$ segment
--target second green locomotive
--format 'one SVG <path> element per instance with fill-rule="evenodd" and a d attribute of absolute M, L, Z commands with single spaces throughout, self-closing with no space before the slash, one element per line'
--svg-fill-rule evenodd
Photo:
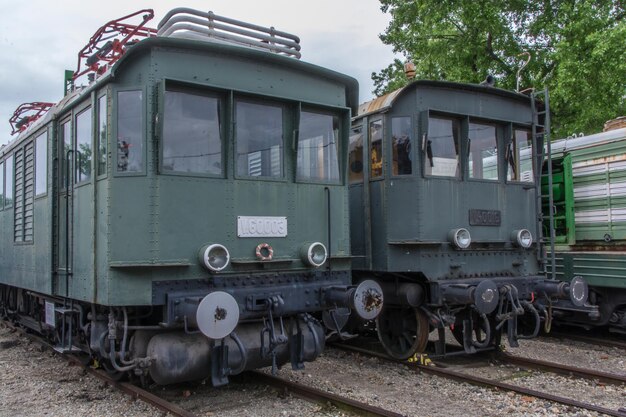
<path fill-rule="evenodd" d="M 373 279 L 381 284 L 386 304 L 377 320 L 378 337 L 389 354 L 397 359 L 406 359 L 426 349 L 431 330 L 438 329 L 437 354 L 446 355 L 445 329 L 450 328 L 467 353 L 499 345 L 500 335 L 505 333 L 510 344 L 515 346 L 519 338 L 536 336 L 542 324 L 550 321 L 549 300 L 555 297 L 570 298 L 574 308 L 585 308 L 586 288 L 583 280 L 576 278 L 569 283 L 545 279 L 541 240 L 540 206 L 538 184 L 542 155 L 541 114 L 530 97 L 490 86 L 428 81 L 414 81 L 405 87 L 360 106 L 358 116 L 353 119 L 349 158 L 350 197 L 353 270 L 356 279 Z"/>

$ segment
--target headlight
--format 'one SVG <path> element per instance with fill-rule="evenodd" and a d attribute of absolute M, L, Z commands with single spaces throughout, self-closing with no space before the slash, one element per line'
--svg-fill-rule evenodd
<path fill-rule="evenodd" d="M 327 259 L 328 255 L 326 248 L 322 243 L 318 242 L 304 244 L 301 248 L 300 252 L 303 262 L 311 266 L 315 267 L 319 267 L 325 263 Z"/>
<path fill-rule="evenodd" d="M 458 249 L 465 249 L 469 247 L 471 243 L 471 237 L 470 233 L 467 229 L 463 228 L 454 229 L 449 232 L 448 236 L 448 240 L 455 245 Z"/>
<path fill-rule="evenodd" d="M 527 229 L 514 230 L 511 235 L 511 239 L 515 245 L 524 248 L 529 248 L 532 244 L 533 240 L 532 235 Z"/>
<path fill-rule="evenodd" d="M 200 252 L 200 260 L 204 267 L 213 272 L 218 272 L 222 270 L 228 266 L 230 260 L 230 256 L 228 250 L 223 245 L 219 244 L 211 244 L 203 247 Z"/>

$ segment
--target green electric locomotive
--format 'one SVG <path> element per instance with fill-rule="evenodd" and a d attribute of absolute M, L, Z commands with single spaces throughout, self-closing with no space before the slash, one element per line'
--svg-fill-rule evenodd
<path fill-rule="evenodd" d="M 31 103 L 11 120 L 18 137 L 0 150 L 0 220 L 3 232 L 0 241 L 0 315 L 51 338 L 59 351 L 87 351 L 114 374 L 130 373 L 163 384 L 208 378 L 216 385 L 227 383 L 229 376 L 250 369 L 290 362 L 295 369 L 316 358 L 324 348 L 324 329 L 311 314 L 348 307 L 364 318 L 374 318 L 382 306 L 382 292 L 374 282 L 351 286 L 346 162 L 351 113 L 358 104 L 358 84 L 353 78 L 301 61 L 298 36 L 191 9 L 173 9 L 154 30 L 145 25 L 153 13 L 148 9 L 104 25 L 79 54 L 79 67 L 67 81 L 74 85 L 57 105 Z M 81 76 L 88 76 L 88 86 L 77 86 Z"/>
<path fill-rule="evenodd" d="M 539 179 L 543 145 L 543 125 L 548 121 L 536 98 L 491 86 L 429 81 L 413 81 L 405 87 L 360 106 L 358 116 L 353 119 L 349 156 L 349 178 L 353 273 L 356 279 L 374 279 L 382 286 L 386 304 L 376 321 L 378 337 L 389 355 L 403 360 L 426 350 L 431 331 L 438 330 L 434 353 L 442 355 L 455 353 L 445 343 L 447 327 L 464 348 L 459 353 L 472 353 L 499 345 L 504 332 L 511 346 L 516 346 L 519 338 L 536 336 L 542 325 L 551 320 L 549 301 L 555 298 L 570 298 L 571 308 L 587 310 L 585 281 L 575 277 L 570 283 L 546 279 L 541 237 Z"/>

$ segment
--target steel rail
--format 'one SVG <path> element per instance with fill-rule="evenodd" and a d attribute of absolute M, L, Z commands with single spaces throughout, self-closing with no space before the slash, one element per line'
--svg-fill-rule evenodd
<path fill-rule="evenodd" d="M 18 332 L 22 335 L 55 353 L 58 356 L 66 360 L 71 364 L 79 366 L 90 374 L 103 381 L 120 391 L 137 399 L 141 400 L 175 416 L 180 417 L 197 417 L 199 416 L 175 404 L 161 398 L 137 386 L 130 383 L 117 381 L 105 372 L 101 370 L 94 369 L 84 363 L 75 355 L 63 354 L 51 348 L 50 344 L 44 339 L 36 335 L 28 333 L 24 330 L 6 321 L 1 321 L 5 326 Z"/>
<path fill-rule="evenodd" d="M 613 347 L 622 349 L 626 349 L 626 341 L 618 341 L 620 340 L 602 338 L 590 336 L 576 334 L 564 333 L 552 331 L 549 334 L 543 335 L 544 337 L 557 338 L 567 339 L 608 347 Z"/>
<path fill-rule="evenodd" d="M 361 402 L 321 390 L 267 374 L 259 371 L 249 371 L 256 378 L 267 384 L 281 389 L 285 389 L 307 399 L 320 402 L 329 402 L 342 410 L 355 413 L 359 416 L 374 417 L 406 417 L 405 415 Z"/>
<path fill-rule="evenodd" d="M 382 353 L 370 351 L 366 349 L 345 345 L 334 344 L 331 346 L 344 350 L 351 351 L 375 357 L 392 362 L 404 364 L 415 370 L 470 384 L 509 391 L 524 395 L 551 401 L 566 405 L 606 414 L 615 417 L 626 417 L 626 413 L 623 409 L 615 410 L 552 394 L 489 379 L 434 366 L 428 366 L 396 360 L 389 357 Z"/>
<path fill-rule="evenodd" d="M 497 353 L 495 357 L 506 362 L 518 365 L 566 375 L 574 375 L 585 379 L 596 380 L 612 384 L 626 384 L 626 375 L 622 375 L 565 365 L 547 361 L 516 356 L 506 353 Z"/>

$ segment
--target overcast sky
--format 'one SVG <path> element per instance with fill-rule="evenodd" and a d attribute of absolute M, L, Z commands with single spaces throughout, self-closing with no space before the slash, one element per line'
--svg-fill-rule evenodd
<path fill-rule="evenodd" d="M 33 0 L 24 2 L 0 0 L 0 144 L 7 143 L 11 137 L 8 120 L 20 103 L 38 101 L 59 102 L 63 93 L 63 75 L 65 69 L 76 69 L 78 52 L 99 27 L 109 21 L 143 8 L 154 8 L 156 17 L 149 24 L 154 27 L 167 11 L 175 7 L 190 7 L 265 26 L 269 26 L 298 35 L 301 39 L 302 60 L 332 69 L 355 77 L 360 82 L 360 103 L 372 97 L 373 84 L 369 74 L 389 65 L 394 56 L 390 47 L 382 44 L 378 37 L 385 29 L 390 19 L 388 15 L 382 14 L 378 0 L 274 0 L 266 2 L 251 0 L 206 1 L 188 0 L 182 3 L 160 0 L 144 3 L 132 1 L 109 0 L 102 2 Z"/>

